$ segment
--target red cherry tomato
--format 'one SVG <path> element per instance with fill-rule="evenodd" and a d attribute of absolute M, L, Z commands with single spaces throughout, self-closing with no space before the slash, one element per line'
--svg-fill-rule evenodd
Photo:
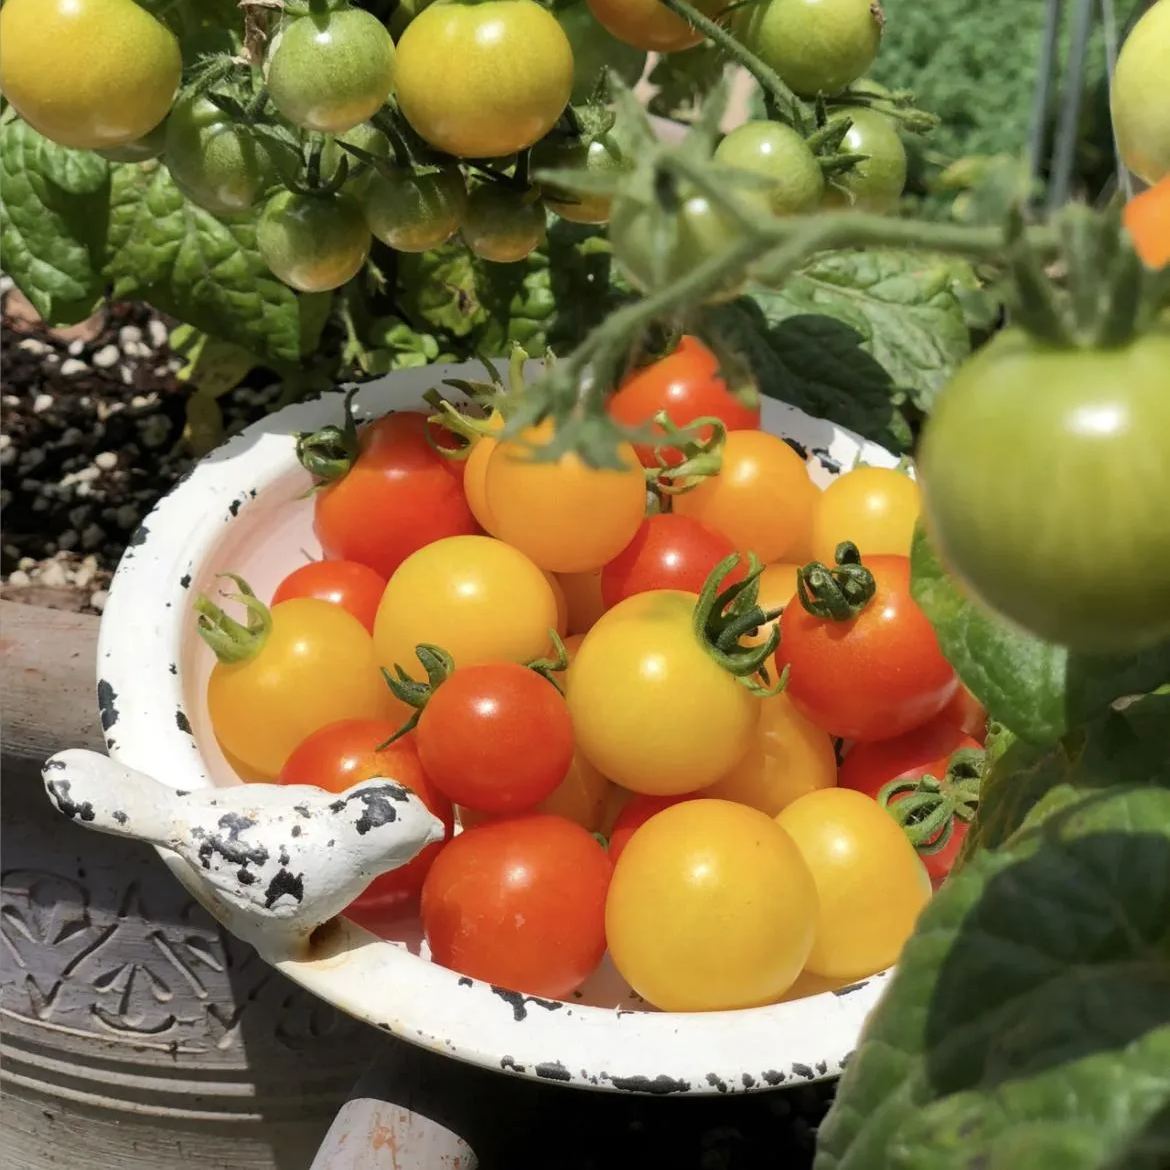
<path fill-rule="evenodd" d="M 417 550 L 441 538 L 478 533 L 479 528 L 467 502 L 462 485 L 463 464 L 440 455 L 430 442 L 452 441 L 448 432 L 429 423 L 425 415 L 418 412 L 399 412 L 377 420 L 361 430 L 359 455 L 345 475 L 316 493 L 314 527 L 327 559 L 360 561 L 388 579 L 403 560 Z"/>
<path fill-rule="evenodd" d="M 560 998 L 568 995 L 596 968 L 605 951 L 604 912 L 612 866 L 604 850 L 588 831 L 563 818 L 542 813 L 492 821 L 466 830 L 447 845 L 429 873 L 422 892 L 421 913 L 424 930 L 434 961 L 469 976 L 530 995 Z"/>
<path fill-rule="evenodd" d="M 977 741 L 947 720 L 945 712 L 923 725 L 894 738 L 857 744 L 848 751 L 838 771 L 838 786 L 852 788 L 876 799 L 882 787 L 898 777 L 915 778 L 928 774 L 939 776 L 945 771 L 945 762 L 953 752 L 963 748 L 977 748 L 981 746 Z M 945 761 L 941 772 L 932 770 L 939 759 Z"/>
<path fill-rule="evenodd" d="M 456 669 L 434 692 L 423 711 L 417 727 L 419 757 L 426 772 L 436 787 L 452 800 L 477 812 L 512 813 L 527 811 L 551 794 L 566 777 L 574 752 L 572 721 L 564 697 L 547 679 L 517 663 L 492 663 Z"/>
<path fill-rule="evenodd" d="M 601 582 L 602 598 L 608 609 L 634 594 L 663 589 L 673 589 L 698 594 L 711 571 L 719 562 L 736 551 L 730 540 L 690 517 L 672 514 L 658 514 L 646 518 L 629 545 L 603 568 Z M 742 579 L 746 574 L 746 565 L 741 564 L 729 577 L 727 583 Z"/>
<path fill-rule="evenodd" d="M 649 423 L 663 410 L 676 426 L 683 427 L 701 417 L 719 418 L 729 430 L 759 429 L 760 406 L 746 404 L 730 390 L 719 371 L 719 362 L 714 353 L 696 337 L 685 335 L 672 353 L 630 374 L 610 400 L 608 409 L 612 418 L 628 426 L 641 426 Z M 660 466 L 652 444 L 635 445 L 638 456 L 644 467 Z M 662 452 L 668 466 L 676 466 L 683 460 L 679 451 L 667 449 Z M 712 429 L 708 427 L 701 432 L 705 438 Z M 662 428 L 654 427 L 655 433 L 662 433 Z"/>
<path fill-rule="evenodd" d="M 930 623 L 910 596 L 910 559 L 896 556 L 874 556 L 864 562 L 875 578 L 876 592 L 864 609 L 848 620 L 838 621 L 813 615 L 798 601 L 786 607 L 781 619 L 781 642 L 776 657 L 777 670 L 790 667 L 787 692 L 797 711 L 833 735 L 852 740 L 879 740 L 898 736 L 936 716 L 952 698 L 959 681 L 942 654 Z"/>
<path fill-rule="evenodd" d="M 612 863 L 616 864 L 621 854 L 637 829 L 658 813 L 671 806 L 701 796 L 702 792 L 691 792 L 670 796 L 654 796 L 635 793 L 623 806 L 614 823 L 609 838 L 609 856 Z"/>
<path fill-rule="evenodd" d="M 451 803 L 430 783 L 419 760 L 415 737 L 409 733 L 384 749 L 377 750 L 397 729 L 394 723 L 375 720 L 345 720 L 328 725 L 308 737 L 291 753 L 279 775 L 279 783 L 311 785 L 338 793 L 366 779 L 381 777 L 396 780 L 411 789 L 435 816 L 443 821 L 447 839 L 452 835 L 455 820 Z M 438 841 L 425 847 L 422 852 L 405 866 L 375 878 L 349 908 L 362 917 L 380 916 L 406 908 L 418 897 L 427 873 L 445 845 Z"/>
<path fill-rule="evenodd" d="M 296 569 L 281 582 L 273 596 L 272 605 L 295 598 L 314 598 L 341 606 L 355 617 L 372 633 L 376 614 L 387 581 L 366 565 L 352 561 L 315 561 Z"/>
<path fill-rule="evenodd" d="M 960 685 L 955 694 L 940 714 L 939 718 L 964 732 L 982 745 L 987 739 L 988 712 L 982 705 L 964 686 Z"/>

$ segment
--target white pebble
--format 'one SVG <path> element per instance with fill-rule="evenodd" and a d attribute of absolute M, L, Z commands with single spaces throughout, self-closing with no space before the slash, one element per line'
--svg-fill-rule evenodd
<path fill-rule="evenodd" d="M 13 279 L 7 276 L 0 276 L 0 296 L 4 295 L 14 287 L 14 283 Z"/>
<path fill-rule="evenodd" d="M 62 363 L 60 373 L 66 377 L 75 377 L 83 374 L 88 371 L 88 367 L 85 362 L 81 361 L 73 357 L 69 357 Z"/>
<path fill-rule="evenodd" d="M 147 326 L 150 341 L 156 348 L 164 346 L 168 342 L 169 332 L 165 324 L 161 321 L 156 319 L 152 319 Z"/>
<path fill-rule="evenodd" d="M 18 344 L 18 348 L 23 351 L 38 355 L 42 355 L 48 353 L 50 349 L 49 345 L 35 338 L 24 338 Z"/>
<path fill-rule="evenodd" d="M 24 570 L 30 570 L 34 568 L 36 564 L 35 558 L 24 556 L 19 559 L 18 564 L 19 569 Z"/>
<path fill-rule="evenodd" d="M 96 590 L 90 597 L 90 603 L 91 607 L 99 611 L 103 611 L 109 597 L 108 590 Z"/>
<path fill-rule="evenodd" d="M 100 470 L 107 471 L 114 469 L 118 463 L 118 457 L 114 452 L 104 451 L 96 455 L 94 459 L 94 463 Z"/>
<path fill-rule="evenodd" d="M 69 355 L 76 357 L 81 355 L 85 347 L 85 342 L 79 338 L 69 343 L 68 350 Z"/>
<path fill-rule="evenodd" d="M 0 433 L 0 451 L 8 450 L 12 443 L 11 436 L 6 433 Z"/>
<path fill-rule="evenodd" d="M 18 569 L 9 574 L 8 581 L 9 585 L 21 587 L 29 585 L 31 582 L 29 575 L 22 570 Z"/>
<path fill-rule="evenodd" d="M 64 566 L 61 562 L 54 560 L 45 565 L 38 576 L 38 583 L 45 586 L 59 588 L 68 585 L 68 578 Z"/>
<path fill-rule="evenodd" d="M 73 584 L 78 588 L 85 588 L 91 583 L 96 575 L 94 571 L 86 568 L 80 568 L 74 573 L 73 580 Z M 82 533 L 82 543 L 85 544 L 85 535 Z"/>
<path fill-rule="evenodd" d="M 93 356 L 92 363 L 95 367 L 102 368 L 108 368 L 112 367 L 119 361 L 120 355 L 120 351 L 116 345 L 111 344 L 103 347 Z"/>
<path fill-rule="evenodd" d="M 122 380 L 124 384 L 128 385 L 132 384 L 134 376 L 132 371 L 128 368 L 124 367 L 120 371 L 121 380 Z"/>
<path fill-rule="evenodd" d="M 119 344 L 124 349 L 130 345 L 140 342 L 142 338 L 142 332 L 137 326 L 124 326 L 119 331 Z"/>
<path fill-rule="evenodd" d="M 54 405 L 54 400 L 52 396 L 48 394 L 39 394 L 35 399 L 33 405 L 33 412 L 38 414 L 48 411 Z"/>

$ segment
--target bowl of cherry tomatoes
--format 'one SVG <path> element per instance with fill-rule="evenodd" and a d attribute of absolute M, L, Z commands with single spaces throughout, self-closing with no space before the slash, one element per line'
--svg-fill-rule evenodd
<path fill-rule="evenodd" d="M 509 403 L 493 393 L 471 410 L 456 396 L 438 415 L 430 391 L 448 381 L 482 392 L 483 369 L 468 364 L 401 371 L 359 389 L 289 406 L 227 441 L 160 502 L 135 535 L 116 576 L 100 631 L 99 696 L 109 751 L 122 762 L 183 789 L 251 783 L 306 783 L 338 791 L 371 776 L 391 776 L 416 791 L 448 831 L 407 866 L 380 877 L 298 957 L 276 960 L 282 972 L 342 1010 L 409 1041 L 498 1071 L 585 1087 L 652 1093 L 750 1092 L 838 1074 L 918 914 L 958 848 L 966 818 L 961 782 L 943 775 L 954 750 L 974 746 L 977 723 L 909 590 L 909 544 L 917 513 L 917 485 L 886 449 L 771 398 L 745 402 L 728 389 L 706 347 L 689 337 L 673 354 L 632 374 L 611 399 L 613 417 L 632 425 L 714 418 L 695 449 L 718 452 L 717 473 L 671 448 L 624 445 L 616 468 L 592 468 L 573 455 L 535 462 L 530 453 L 552 436 L 549 424 L 502 439 Z M 930 840 L 914 840 L 915 818 L 893 816 L 899 797 L 931 808 Z"/>

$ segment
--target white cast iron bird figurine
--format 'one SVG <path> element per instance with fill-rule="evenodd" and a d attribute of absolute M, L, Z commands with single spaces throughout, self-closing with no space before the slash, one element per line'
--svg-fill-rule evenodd
<path fill-rule="evenodd" d="M 61 813 L 84 827 L 161 846 L 182 858 L 189 865 L 189 887 L 226 913 L 231 928 L 267 956 L 292 955 L 303 948 L 313 930 L 339 913 L 378 875 L 406 864 L 428 844 L 442 840 L 445 828 L 413 792 L 391 779 L 369 779 L 339 794 L 303 785 L 252 784 L 187 792 L 174 789 L 97 752 L 71 749 L 54 755 L 42 768 L 49 798 Z"/>

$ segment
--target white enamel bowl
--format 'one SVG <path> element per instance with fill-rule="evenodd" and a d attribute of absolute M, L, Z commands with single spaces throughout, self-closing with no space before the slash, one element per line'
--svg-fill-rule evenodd
<path fill-rule="evenodd" d="M 387 942 L 344 919 L 324 932 L 310 959 L 277 962 L 283 973 L 340 1009 L 413 1043 L 492 1069 L 584 1087 L 632 1092 L 698 1094 L 751 1091 L 836 1076 L 856 1044 L 859 1031 L 888 973 L 827 993 L 756 1009 L 704 1014 L 670 1014 L 648 1010 L 608 965 L 569 1003 L 526 998 L 458 975 L 429 961 L 416 933 Z M 209 456 L 153 510 L 133 539 L 116 575 L 101 627 L 98 678 L 102 721 L 110 753 L 122 762 L 183 790 L 236 783 L 210 730 L 204 698 L 213 656 L 194 632 L 193 598 L 217 588 L 216 573 L 229 570 L 245 575 L 260 597 L 268 597 L 286 572 L 320 550 L 312 531 L 309 479 L 294 457 L 294 434 L 341 420 L 341 394 L 332 394 L 284 409 L 245 431 Z M 880 446 L 770 399 L 763 400 L 764 426 L 807 449 L 812 477 L 823 484 L 856 460 L 893 467 L 897 460 Z M 364 387 L 355 402 L 361 418 L 421 405 L 421 394 L 447 377 L 480 378 L 481 367 L 469 364 L 401 371 Z M 181 881 L 186 878 L 182 862 L 163 854 Z"/>

